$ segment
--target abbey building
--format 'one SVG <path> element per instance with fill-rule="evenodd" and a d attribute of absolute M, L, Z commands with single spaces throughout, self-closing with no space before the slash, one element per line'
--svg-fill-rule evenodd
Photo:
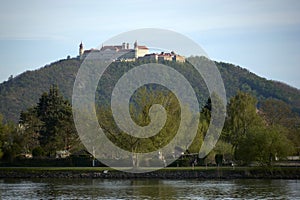
<path fill-rule="evenodd" d="M 183 56 L 179 55 L 172 51 L 173 52 L 167 53 L 163 52 L 159 53 L 149 53 L 149 48 L 145 46 L 138 45 L 137 41 L 136 40 L 132 48 L 131 49 L 129 43 L 124 42 L 120 45 L 115 45 L 103 46 L 99 49 L 95 49 L 85 50 L 84 49 L 82 42 L 80 43 L 79 48 L 79 57 L 80 59 L 84 59 L 88 54 L 92 52 L 109 51 L 120 52 L 125 53 L 117 60 L 120 61 L 127 61 L 127 62 L 139 60 L 158 61 L 168 61 L 185 62 L 185 58 Z"/>

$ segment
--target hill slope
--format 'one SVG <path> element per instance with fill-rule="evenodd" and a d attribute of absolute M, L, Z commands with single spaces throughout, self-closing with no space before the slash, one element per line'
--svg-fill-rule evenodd
<path fill-rule="evenodd" d="M 50 64 L 37 70 L 24 72 L 16 77 L 0 84 L 0 112 L 4 117 L 5 120 L 18 121 L 20 112 L 36 104 L 41 94 L 49 89 L 50 85 L 57 84 L 65 98 L 71 100 L 73 85 L 76 75 L 82 61 L 75 59 L 61 60 Z M 228 98 L 232 97 L 238 90 L 247 91 L 253 94 L 260 100 L 271 97 L 282 100 L 291 105 L 292 109 L 300 114 L 300 90 L 279 82 L 267 80 L 256 75 L 243 68 L 231 64 L 220 62 L 216 62 L 223 78 Z M 118 65 L 125 65 L 130 68 L 133 65 L 126 63 Z M 199 84 L 193 80 L 191 81 L 195 84 Z M 186 65 L 184 64 L 174 64 L 177 65 Z"/>

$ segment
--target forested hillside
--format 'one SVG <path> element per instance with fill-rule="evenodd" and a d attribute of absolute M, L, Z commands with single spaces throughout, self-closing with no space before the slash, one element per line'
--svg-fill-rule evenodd
<path fill-rule="evenodd" d="M 31 71 L 27 71 L 11 79 L 0 84 L 0 112 L 4 117 L 5 121 L 11 121 L 18 122 L 21 111 L 33 106 L 37 103 L 41 94 L 49 89 L 52 84 L 57 85 L 65 98 L 71 100 L 73 85 L 78 70 L 82 61 L 75 59 L 61 60 L 50 64 L 37 70 Z M 251 93 L 260 101 L 270 97 L 281 100 L 289 104 L 295 112 L 300 113 L 300 90 L 279 82 L 267 80 L 256 75 L 243 68 L 231 64 L 220 62 L 216 62 L 224 81 L 228 99 L 237 94 L 237 90 L 245 91 Z M 203 87 L 203 81 L 198 79 L 200 78 L 194 75 L 191 70 L 188 63 L 183 64 L 179 63 L 171 63 L 172 66 L 186 76 L 193 86 L 200 85 Z M 121 63 L 116 63 L 115 68 L 124 68 L 124 71 L 118 71 L 118 74 L 113 77 L 107 76 L 103 79 L 107 82 L 115 82 L 122 72 L 125 72 L 139 63 L 132 63 L 128 62 L 124 63 L 120 62 Z M 99 91 L 103 97 L 107 96 L 110 89 L 106 90 L 104 89 Z M 115 70 L 111 70 L 112 74 Z"/>
<path fill-rule="evenodd" d="M 41 94 L 48 90 L 52 84 L 57 84 L 64 96 L 70 100 L 72 93 L 72 89 L 73 85 L 80 63 L 77 59 L 71 59 L 69 60 L 64 60 L 49 64 L 42 68 L 37 70 L 31 71 L 27 71 L 19 75 L 14 78 L 4 82 L 0 86 L 0 112 L 4 117 L 5 121 L 10 120 L 17 122 L 19 119 L 19 115 L 21 111 L 33 106 L 37 103 L 39 98 Z"/>

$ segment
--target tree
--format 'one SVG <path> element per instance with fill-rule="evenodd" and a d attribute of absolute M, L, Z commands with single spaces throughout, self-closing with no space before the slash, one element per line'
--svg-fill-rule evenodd
<path fill-rule="evenodd" d="M 28 137 L 32 143 L 29 148 L 31 151 L 39 145 L 42 147 L 44 151 L 48 153 L 48 155 L 52 155 L 58 150 L 69 150 L 73 148 L 78 142 L 78 138 L 73 121 L 72 110 L 70 103 L 66 100 L 63 97 L 60 93 L 57 86 L 51 86 L 49 92 L 50 93 L 43 93 L 35 107 L 29 108 L 26 112 L 22 112 L 20 118 L 20 123 L 24 128 L 24 135 Z M 38 143 L 33 139 L 38 138 Z"/>
<path fill-rule="evenodd" d="M 299 135 L 300 131 L 300 117 L 298 116 L 296 116 L 293 121 L 294 121 L 293 126 L 292 124 L 290 128 L 288 128 L 287 138 L 294 144 L 294 146 L 297 150 L 297 152 L 295 152 L 295 155 L 300 155 L 300 133 Z"/>
<path fill-rule="evenodd" d="M 218 155 L 222 155 L 224 160 L 227 161 L 232 161 L 234 156 L 234 154 L 232 146 L 230 143 L 226 142 L 221 139 L 217 142 L 217 143 L 214 149 L 213 148 L 213 152 L 217 155 L 218 153 Z"/>
<path fill-rule="evenodd" d="M 262 102 L 260 106 L 261 111 L 261 115 L 265 118 L 264 119 L 269 126 L 281 126 L 285 128 L 286 129 L 285 133 L 287 137 L 294 145 L 294 147 L 299 147 L 300 145 L 300 137 L 299 132 L 300 122 L 300 118 L 297 114 L 293 112 L 290 106 L 284 102 L 280 100 L 270 98 Z"/>
<path fill-rule="evenodd" d="M 248 131 L 254 126 L 261 126 L 263 123 L 260 117 L 257 113 L 256 104 L 257 102 L 255 98 L 249 94 L 239 91 L 236 96 L 230 99 L 227 111 L 228 111 L 228 115 L 226 120 L 225 129 L 224 134 L 223 132 L 223 137 L 227 142 L 231 143 L 234 149 L 238 147 L 240 143 L 245 137 Z"/>
<path fill-rule="evenodd" d="M 2 158 L 3 154 L 3 150 L 4 136 L 4 130 L 3 132 L 4 129 L 2 119 L 3 121 L 3 118 L 1 114 L 0 117 L 0 160 Z"/>
<path fill-rule="evenodd" d="M 237 148 L 235 152 L 236 158 L 240 161 L 245 164 L 249 164 L 254 161 L 258 162 L 261 165 L 270 166 L 276 158 L 284 158 L 288 155 L 293 152 L 293 147 L 290 142 L 286 137 L 284 132 L 287 130 L 282 127 L 278 126 L 261 127 L 257 126 L 255 127 L 251 127 L 251 130 L 247 132 L 246 136 L 240 140 L 240 144 Z"/>
<path fill-rule="evenodd" d="M 258 162 L 261 165 L 271 165 L 275 158 L 283 158 L 293 152 L 293 146 L 291 142 L 287 137 L 289 130 L 280 124 L 288 118 L 283 115 L 291 116 L 291 113 L 286 105 L 282 104 L 282 102 L 274 101 L 267 101 L 262 104 L 262 112 L 259 112 L 256 108 L 256 99 L 247 93 L 238 92 L 238 94 L 230 100 L 228 107 L 228 117 L 227 115 L 225 130 L 222 138 L 226 141 L 232 144 L 234 151 L 235 159 L 239 161 L 243 164 L 248 164 L 254 161 Z M 286 110 L 286 114 L 277 114 L 277 112 L 282 112 Z M 265 118 L 265 121 L 258 113 L 262 113 Z"/>
<path fill-rule="evenodd" d="M 7 161 L 13 161 L 15 157 L 22 153 L 22 147 L 24 143 L 24 141 L 20 135 L 20 133 L 17 128 L 14 124 L 10 122 L 5 124 L 2 121 L 2 116 L 0 116 L 0 158 L 1 158 Z"/>
<path fill-rule="evenodd" d="M 111 109 L 105 106 L 98 107 L 98 119 L 102 119 L 99 122 L 101 126 L 105 133 L 112 142 L 116 145 L 132 153 L 131 159 L 132 161 L 132 165 L 134 168 L 139 167 L 139 160 L 140 162 L 139 153 L 152 152 L 166 145 L 175 135 L 179 125 L 178 121 L 178 117 L 180 113 L 180 107 L 174 95 L 164 89 L 156 87 L 148 87 L 144 86 L 140 88 L 132 95 L 131 100 L 129 107 L 131 118 L 137 125 L 142 127 L 148 125 L 150 121 L 149 111 L 152 105 L 159 104 L 163 106 L 166 110 L 167 118 L 165 125 L 156 135 L 146 138 L 135 137 L 128 134 L 120 130 L 112 117 L 112 113 Z M 124 116 L 124 123 L 127 124 L 128 117 Z M 154 121 L 161 119 L 150 119 Z M 172 152 L 170 149 L 170 154 Z"/>
<path fill-rule="evenodd" d="M 40 134 L 41 133 L 39 133 L 42 128 L 44 124 L 37 116 L 36 109 L 32 108 L 30 108 L 25 112 L 22 111 L 20 115 L 20 130 L 22 133 L 23 140 L 26 142 L 24 142 L 24 146 L 23 148 L 25 153 L 31 153 L 35 148 L 40 146 L 39 140 Z"/>
<path fill-rule="evenodd" d="M 267 99 L 262 102 L 260 108 L 262 112 L 262 114 L 269 125 L 281 125 L 285 127 L 290 127 L 293 123 L 292 124 L 293 119 L 295 116 L 295 114 L 293 114 L 290 106 L 284 102 L 280 100 L 269 98 L 271 99 Z"/>

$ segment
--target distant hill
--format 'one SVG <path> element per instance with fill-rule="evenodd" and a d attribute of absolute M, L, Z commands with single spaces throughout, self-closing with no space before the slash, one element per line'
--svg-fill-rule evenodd
<path fill-rule="evenodd" d="M 66 99 L 71 100 L 74 80 L 82 61 L 74 58 L 72 59 L 62 60 L 55 62 L 33 71 L 27 71 L 11 79 L 0 84 L 0 112 L 6 121 L 11 121 L 18 122 L 20 112 L 36 104 L 41 94 L 49 89 L 51 85 L 56 84 Z M 300 90 L 292 87 L 280 82 L 267 80 L 252 73 L 247 70 L 229 63 L 216 62 L 216 64 L 219 69 L 225 84 L 226 91 L 228 99 L 236 94 L 238 90 L 246 91 L 256 96 L 259 101 L 270 97 L 282 100 L 290 105 L 294 111 L 300 113 Z M 187 65 L 189 64 L 173 63 L 175 69 L 180 68 L 180 72 L 187 75 L 189 80 L 195 85 L 202 85 L 204 82 L 198 81 L 198 77 L 193 75 Z M 134 63 L 118 63 L 116 67 L 124 67 L 124 72 L 134 66 Z M 114 77 L 106 76 L 106 81 L 115 81 L 119 76 Z M 99 91 L 99 93 L 104 97 L 108 95 L 107 90 Z"/>

